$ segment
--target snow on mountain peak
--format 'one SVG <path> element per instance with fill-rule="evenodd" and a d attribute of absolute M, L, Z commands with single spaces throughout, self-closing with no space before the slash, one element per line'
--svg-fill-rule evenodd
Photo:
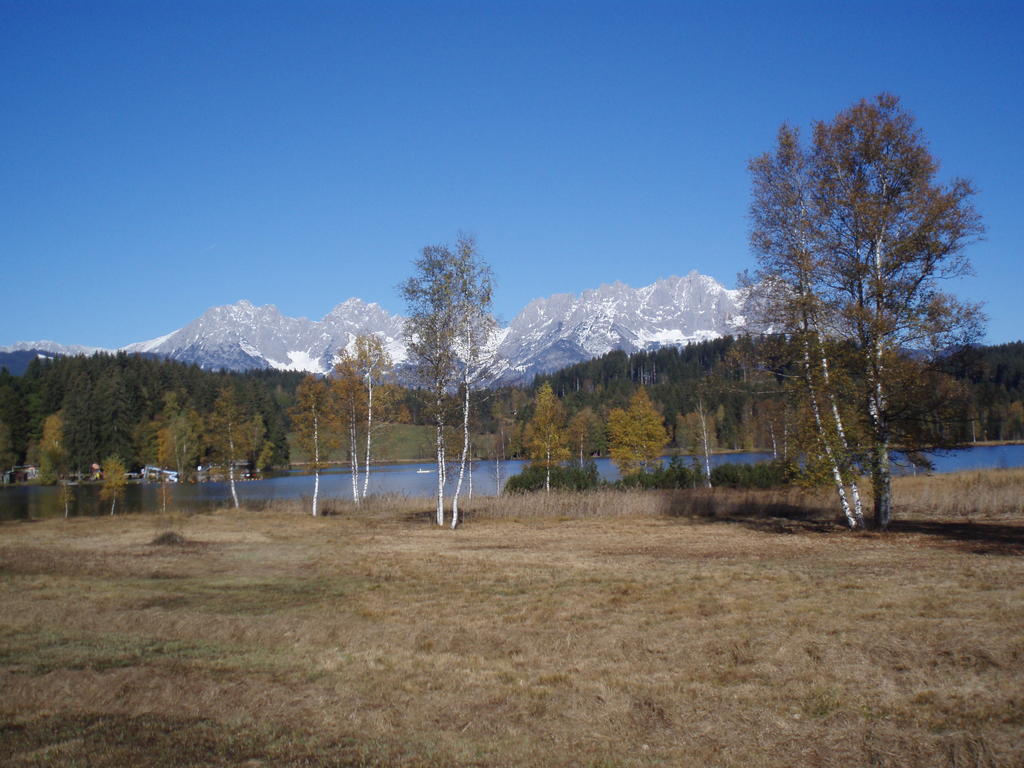
<path fill-rule="evenodd" d="M 496 328 L 487 343 L 485 381 L 491 384 L 527 380 L 533 376 L 620 349 L 629 352 L 711 339 L 742 330 L 745 320 L 742 310 L 747 291 L 726 289 L 712 277 L 691 271 L 683 277 L 671 276 L 636 289 L 618 280 L 575 294 L 562 293 L 530 301 L 506 328 Z M 329 373 L 340 349 L 351 349 L 358 333 L 378 334 L 397 366 L 407 361 L 402 317 L 386 311 L 379 304 L 352 297 L 337 305 L 319 321 L 284 316 L 275 305 L 256 306 L 247 299 L 209 309 L 187 325 L 163 336 L 123 347 L 123 351 L 156 354 L 214 369 L 274 368 Z M 65 354 L 99 351 L 93 348 L 66 348 L 51 342 L 22 343 L 0 351 L 33 348 Z"/>
<path fill-rule="evenodd" d="M 105 348 L 79 345 L 66 345 L 50 340 L 38 340 L 34 341 L 17 342 L 8 346 L 0 347 L 0 353 L 8 353 L 30 351 L 37 351 L 63 355 L 89 355 L 99 352 L 107 352 L 112 351 Z"/>

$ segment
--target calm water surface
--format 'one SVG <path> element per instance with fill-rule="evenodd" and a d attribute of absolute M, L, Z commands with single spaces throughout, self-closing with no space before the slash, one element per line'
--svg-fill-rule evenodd
<path fill-rule="evenodd" d="M 371 474 L 370 493 L 402 494 L 413 497 L 430 497 L 436 490 L 436 477 L 432 463 L 373 466 Z M 0 519 L 22 519 L 61 516 L 63 512 L 56 486 L 0 486 Z M 969 469 L 1024 467 L 1024 445 L 977 447 L 946 452 L 932 457 L 936 472 L 944 473 Z M 241 501 L 264 501 L 312 497 L 313 476 L 290 471 L 257 480 L 239 482 L 236 486 Z M 212 482 L 199 484 L 168 484 L 168 508 L 196 511 L 224 506 L 230 503 L 230 490 L 227 483 Z M 525 461 L 503 461 L 496 467 L 494 462 L 475 462 L 472 473 L 473 494 L 494 495 L 507 478 L 521 470 Z M 159 483 L 129 484 L 124 501 L 118 504 L 118 512 L 156 511 L 161 507 Z M 99 502 L 97 485 L 74 486 L 74 501 L 71 507 L 71 515 L 97 515 L 109 511 L 109 504 Z M 321 473 L 320 498 L 351 499 L 351 473 L 339 469 Z M 769 452 L 718 454 L 710 458 L 713 466 L 725 463 L 754 463 L 772 458 Z M 599 459 L 595 462 L 602 477 L 610 481 L 618 479 L 618 471 L 609 459 Z M 449 492 L 454 490 L 458 467 L 456 463 L 449 469 L 447 487 Z M 468 493 L 469 475 L 464 481 L 463 494 Z M 909 467 L 897 471 L 912 472 Z"/>

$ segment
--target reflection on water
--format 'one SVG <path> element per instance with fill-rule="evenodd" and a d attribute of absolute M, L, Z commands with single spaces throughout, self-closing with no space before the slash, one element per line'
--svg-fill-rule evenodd
<path fill-rule="evenodd" d="M 52 486 L 0 486 L 0 519 L 23 519 L 62 516 L 64 512 L 57 488 Z M 436 474 L 433 464 L 374 465 L 370 478 L 370 492 L 429 497 L 436 492 Z M 932 457 L 937 472 L 1024 466 L 1024 445 L 986 446 L 947 452 Z M 241 502 L 311 497 L 313 486 L 312 475 L 288 472 L 236 484 Z M 227 483 L 211 482 L 199 484 L 167 484 L 167 508 L 199 511 L 230 504 L 230 491 Z M 463 493 L 468 495 L 470 482 L 473 494 L 494 495 L 499 485 L 522 469 L 524 461 L 476 462 L 464 480 Z M 161 509 L 161 485 L 156 483 L 129 484 L 124 501 L 118 504 L 118 512 L 157 511 Z M 109 505 L 100 502 L 98 485 L 74 486 L 70 515 L 97 515 L 109 512 Z M 335 469 L 321 473 L 320 498 L 351 499 L 351 474 L 345 469 Z M 752 463 L 772 458 L 768 452 L 712 455 L 712 466 L 732 462 Z M 596 463 L 601 476 L 610 481 L 618 478 L 617 468 L 607 459 L 598 459 Z M 454 490 L 459 466 L 454 463 L 448 471 L 447 490 Z"/>

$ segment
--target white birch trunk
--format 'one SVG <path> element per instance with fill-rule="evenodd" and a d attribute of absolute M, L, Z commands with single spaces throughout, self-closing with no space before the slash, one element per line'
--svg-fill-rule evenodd
<path fill-rule="evenodd" d="M 318 517 L 318 495 L 320 479 L 320 471 L 318 466 L 315 471 L 314 491 L 312 503 L 312 517 Z"/>
<path fill-rule="evenodd" d="M 312 500 L 312 517 L 318 517 L 318 496 L 320 473 L 319 444 L 318 423 L 318 416 L 314 405 L 313 416 L 313 435 L 314 457 L 314 467 L 315 473 L 314 492 Z"/>
<path fill-rule="evenodd" d="M 233 439 L 229 437 L 229 445 L 230 453 L 228 461 L 229 467 L 229 481 L 230 489 L 235 509 L 239 509 L 239 503 L 235 485 L 234 468 L 234 460 L 235 452 Z"/>
<path fill-rule="evenodd" d="M 443 422 L 438 420 L 436 427 L 436 448 L 437 476 L 436 523 L 439 527 L 444 525 L 444 465 L 443 428 Z"/>
<path fill-rule="evenodd" d="M 464 476 L 469 444 L 469 409 L 470 403 L 468 365 L 464 379 L 464 387 L 465 389 L 463 421 L 463 445 L 460 460 L 459 474 L 453 498 L 453 509 L 451 527 L 453 530 L 457 527 L 459 519 L 458 510 L 458 502 Z"/>
<path fill-rule="evenodd" d="M 851 475 L 850 486 L 850 493 L 853 503 L 851 528 L 864 528 L 864 521 L 862 504 L 857 483 L 850 466 L 849 453 L 849 448 L 843 424 L 836 400 L 835 392 L 831 389 L 828 363 L 819 334 L 815 331 L 819 355 L 824 387 L 830 402 L 834 423 L 843 453 L 842 459 L 844 467 Z"/>
<path fill-rule="evenodd" d="M 367 497 L 370 470 L 371 452 L 371 443 L 373 412 L 373 384 L 372 375 L 368 372 L 367 377 L 368 396 L 366 449 L 364 465 L 364 480 L 362 494 L 363 498 Z"/>
<path fill-rule="evenodd" d="M 548 447 L 546 453 L 546 468 L 545 489 L 546 493 L 550 493 L 550 478 L 551 458 L 551 454 L 550 447 Z"/>
<path fill-rule="evenodd" d="M 350 425 L 350 439 L 351 451 L 350 451 L 353 500 L 357 507 L 360 503 L 359 486 L 359 471 L 357 435 L 354 417 Z"/>
<path fill-rule="evenodd" d="M 889 438 L 888 427 L 884 420 L 884 412 L 885 402 L 883 385 L 881 379 L 881 360 L 882 356 L 881 345 L 876 340 L 874 354 L 877 361 L 877 369 L 870 374 L 873 379 L 871 393 L 868 404 L 874 435 L 874 443 L 872 455 L 872 478 L 875 501 L 874 505 L 875 523 L 879 528 L 886 529 L 892 518 L 891 473 L 889 451 Z"/>
<path fill-rule="evenodd" d="M 705 487 L 710 488 L 712 487 L 711 477 L 709 440 L 707 428 L 706 417 L 703 402 L 698 400 L 698 414 L 701 427 L 705 468 L 705 474 L 704 481 Z"/>
<path fill-rule="evenodd" d="M 834 454 L 833 448 L 824 427 L 817 396 L 812 377 L 809 344 L 805 333 L 802 342 L 805 383 L 808 389 L 808 396 L 817 431 L 831 471 L 842 511 L 850 528 L 856 528 L 857 523 L 850 507 L 839 466 Z"/>
<path fill-rule="evenodd" d="M 874 456 L 873 481 L 875 516 L 875 522 L 878 528 L 886 529 L 892 518 L 891 469 L 890 468 L 889 445 L 890 434 L 885 414 L 885 400 L 883 380 L 883 346 L 876 327 L 871 334 L 871 351 L 874 357 L 874 366 L 868 365 L 869 376 L 873 379 L 872 398 L 869 402 L 869 412 L 874 426 Z M 875 242 L 874 253 L 875 280 L 880 280 L 883 262 L 883 241 L 881 237 Z M 880 317 L 884 311 L 881 298 L 875 294 L 875 315 Z"/>

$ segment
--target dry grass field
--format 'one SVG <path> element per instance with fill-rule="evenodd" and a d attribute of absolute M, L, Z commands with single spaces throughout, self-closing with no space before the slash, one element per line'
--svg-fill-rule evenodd
<path fill-rule="evenodd" d="M 299 505 L 162 519 L 150 515 L 0 524 L 0 764 L 15 766 L 960 766 L 1024 766 L 1024 471 L 900 480 L 901 519 L 892 533 L 849 534 L 819 512 L 821 500 L 794 492 L 632 493 L 474 500 L 467 525 L 453 532 L 429 524 L 430 501 L 381 500 L 358 512 L 339 505 L 330 517 L 310 519 Z"/>

